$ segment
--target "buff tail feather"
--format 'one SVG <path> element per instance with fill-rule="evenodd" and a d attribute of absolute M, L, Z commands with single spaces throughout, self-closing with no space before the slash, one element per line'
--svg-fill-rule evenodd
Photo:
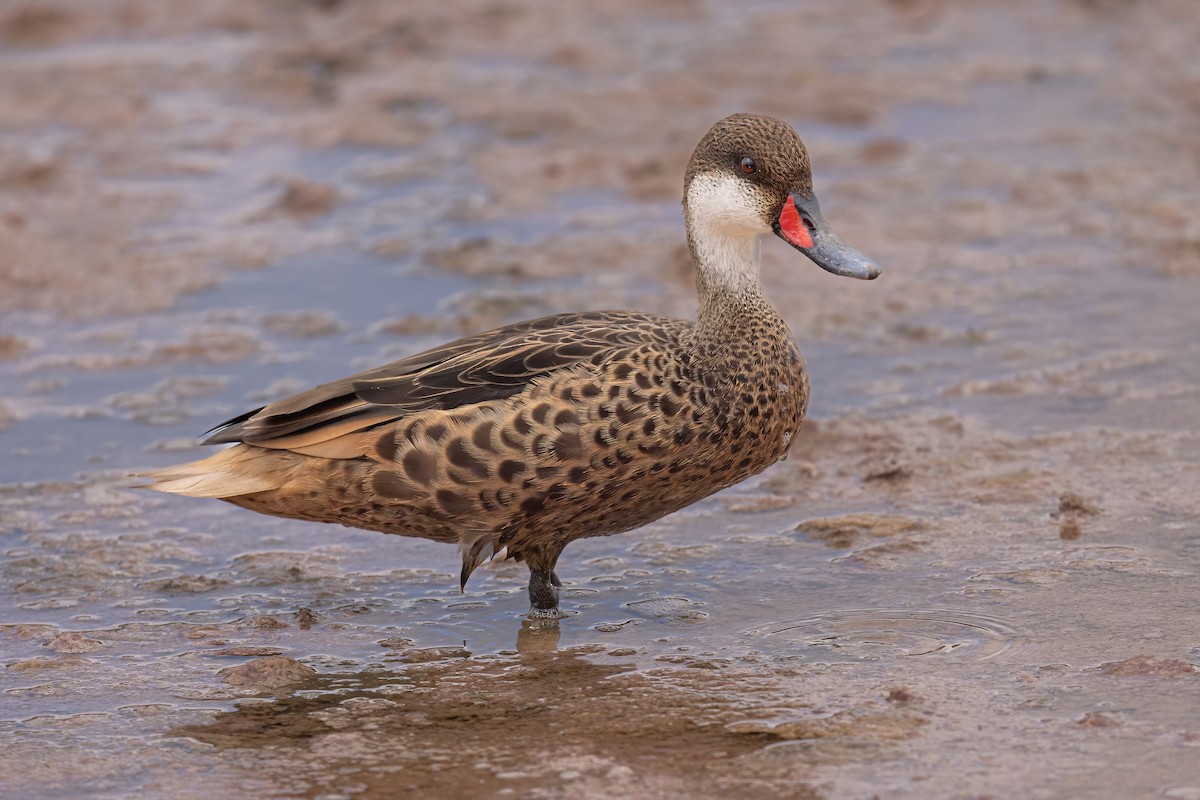
<path fill-rule="evenodd" d="M 226 498 L 280 489 L 291 479 L 300 459 L 286 451 L 277 451 L 245 445 L 238 445 L 219 452 L 205 459 L 139 474 L 151 481 L 138 487 L 167 493 L 206 498 Z"/>

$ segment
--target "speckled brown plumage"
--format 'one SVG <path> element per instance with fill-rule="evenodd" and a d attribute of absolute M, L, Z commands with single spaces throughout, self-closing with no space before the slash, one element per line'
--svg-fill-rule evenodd
<path fill-rule="evenodd" d="M 731 222 L 709 230 L 688 206 L 709 195 L 685 195 L 689 242 L 697 258 L 700 311 L 696 323 L 623 310 L 564 314 L 506 326 L 296 395 L 228 421 L 208 442 L 237 444 L 208 459 L 151 474 L 160 490 L 222 499 L 265 514 L 329 522 L 459 544 L 464 584 L 475 566 L 500 551 L 529 563 L 534 610 L 557 613 L 554 567 L 562 548 L 577 538 L 612 534 L 638 527 L 761 471 L 784 456 L 805 414 L 809 392 L 805 367 L 786 325 L 762 295 L 754 264 L 711 264 L 707 252 L 740 229 L 739 214 L 763 223 L 746 236 L 769 231 L 791 193 L 812 193 L 807 153 L 788 125 L 765 117 L 738 115 L 718 123 L 699 145 L 687 169 L 687 186 L 701 186 L 697 178 L 725 181 L 712 202 L 733 207 Z M 748 156 L 756 162 L 753 174 L 741 166 Z"/>

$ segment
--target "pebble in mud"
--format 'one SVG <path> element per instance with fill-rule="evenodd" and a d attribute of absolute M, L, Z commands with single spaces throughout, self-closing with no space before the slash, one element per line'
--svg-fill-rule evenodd
<path fill-rule="evenodd" d="M 418 648 L 411 648 L 399 651 L 398 659 L 410 663 L 423 663 L 448 659 L 470 658 L 471 654 L 465 647 L 446 646 L 444 647 Z"/>
<path fill-rule="evenodd" d="M 889 691 L 886 699 L 890 702 L 895 703 L 902 704 L 914 702 L 920 700 L 906 687 L 895 687 Z"/>
<path fill-rule="evenodd" d="M 83 658 L 77 655 L 69 655 L 62 658 L 53 658 L 41 656 L 7 664 L 7 669 L 22 673 L 35 673 L 49 670 L 72 669 L 96 663 L 90 659 Z"/>
<path fill-rule="evenodd" d="M 1082 528 L 1076 519 L 1069 518 L 1065 518 L 1060 522 L 1059 531 L 1059 537 L 1064 541 L 1075 541 L 1081 538 L 1082 534 Z"/>
<path fill-rule="evenodd" d="M 378 641 L 377 644 L 384 648 L 392 649 L 409 648 L 414 644 L 414 640 L 409 638 L 401 637 L 390 637 Z"/>
<path fill-rule="evenodd" d="M 102 642 L 87 637 L 82 632 L 74 631 L 67 631 L 58 634 L 49 642 L 45 646 L 57 652 L 67 654 L 75 654 L 95 651 L 103 647 Z"/>
<path fill-rule="evenodd" d="M 1099 671 L 1104 675 L 1126 677 L 1141 677 L 1170 678 L 1193 677 L 1200 673 L 1196 667 L 1186 661 L 1170 658 L 1162 658 L 1146 655 L 1139 655 L 1121 661 L 1111 662 L 1102 666 Z"/>
<path fill-rule="evenodd" d="M 317 675 L 316 670 L 288 657 L 276 655 L 255 659 L 244 664 L 223 669 L 217 673 L 226 684 L 239 687 L 272 690 L 303 683 Z"/>
<path fill-rule="evenodd" d="M 1082 536 L 1084 519 L 1098 514 L 1099 510 L 1094 504 L 1077 493 L 1071 492 L 1064 492 L 1059 496 L 1058 510 L 1050 516 L 1059 521 L 1059 537 L 1064 541 L 1076 541 Z"/>
<path fill-rule="evenodd" d="M 602 633 L 613 633 L 621 630 L 627 626 L 632 625 L 638 622 L 631 619 L 620 622 L 603 622 L 593 625 L 592 629 Z"/>
<path fill-rule="evenodd" d="M 832 549 L 846 549 L 863 539 L 891 537 L 897 534 L 920 529 L 920 524 L 917 520 L 907 517 L 871 514 L 855 514 L 841 516 L 821 518 L 804 521 L 798 524 L 794 530 L 803 535 L 811 541 L 824 543 Z"/>

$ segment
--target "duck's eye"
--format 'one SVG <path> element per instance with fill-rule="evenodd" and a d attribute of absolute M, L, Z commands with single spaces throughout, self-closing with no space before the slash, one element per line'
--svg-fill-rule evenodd
<path fill-rule="evenodd" d="M 748 174 L 752 174 L 756 172 L 757 168 L 755 162 L 752 158 L 747 156 L 742 158 L 740 162 L 740 167 L 743 173 Z"/>

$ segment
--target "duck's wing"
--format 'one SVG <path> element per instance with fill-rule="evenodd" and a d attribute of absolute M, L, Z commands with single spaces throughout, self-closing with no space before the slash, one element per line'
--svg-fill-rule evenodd
<path fill-rule="evenodd" d="M 422 411 L 451 409 L 505 398 L 523 391 L 535 378 L 585 362 L 600 364 L 614 352 L 642 344 L 663 343 L 677 338 L 684 322 L 636 312 L 602 311 L 556 315 L 514 324 L 458 340 L 386 365 L 320 386 L 248 412 L 218 425 L 204 444 L 241 442 L 272 449 L 307 448 Z"/>

